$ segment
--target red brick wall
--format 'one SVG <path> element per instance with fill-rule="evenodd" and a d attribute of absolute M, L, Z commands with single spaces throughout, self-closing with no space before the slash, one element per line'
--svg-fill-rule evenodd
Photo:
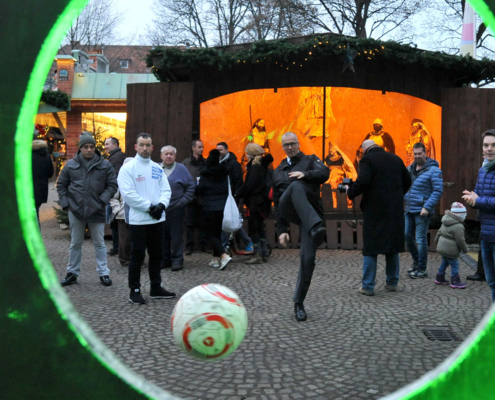
<path fill-rule="evenodd" d="M 78 141 L 82 130 L 81 127 L 82 121 L 81 114 L 81 110 L 73 110 L 67 112 L 66 129 L 67 135 L 66 144 L 67 156 L 67 160 L 68 160 L 74 157 L 78 150 L 78 147 L 76 141 Z"/>
<path fill-rule="evenodd" d="M 57 80 L 58 90 L 67 93 L 70 97 L 72 93 L 72 88 L 74 77 L 74 63 L 73 59 L 65 60 L 67 59 L 57 59 Z M 68 81 L 60 81 L 60 72 L 63 68 L 68 71 Z"/>
<path fill-rule="evenodd" d="M 71 102 L 71 111 L 67 111 L 67 125 L 66 129 L 67 133 L 66 147 L 67 151 L 67 160 L 68 160 L 74 157 L 78 150 L 77 142 L 82 131 L 82 113 L 115 112 L 126 112 L 126 100 L 101 100 L 97 101 L 85 100 L 72 100 Z"/>

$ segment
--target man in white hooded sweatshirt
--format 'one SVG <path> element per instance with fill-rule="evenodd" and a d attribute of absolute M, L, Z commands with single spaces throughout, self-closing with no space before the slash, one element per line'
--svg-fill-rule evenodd
<path fill-rule="evenodd" d="M 151 135 L 141 132 L 137 137 L 135 147 L 137 154 L 134 159 L 122 166 L 119 172 L 118 179 L 119 188 L 125 203 L 129 206 L 129 230 L 131 245 L 131 257 L 128 269 L 129 273 L 128 277 L 130 292 L 129 301 L 136 304 L 146 304 L 141 292 L 140 276 L 142 260 L 144 259 L 147 248 L 149 256 L 149 264 L 150 290 L 149 297 L 153 299 L 174 298 L 176 294 L 168 291 L 161 287 L 161 281 L 160 266 L 161 262 L 165 215 L 164 211 L 168 207 L 171 196 L 171 190 L 167 178 L 159 164 L 154 162 L 150 159 L 153 148 Z"/>

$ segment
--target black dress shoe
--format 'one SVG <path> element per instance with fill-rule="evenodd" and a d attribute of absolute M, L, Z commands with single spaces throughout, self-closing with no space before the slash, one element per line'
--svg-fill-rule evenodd
<path fill-rule="evenodd" d="M 323 225 L 323 223 L 319 223 L 314 226 L 310 231 L 310 236 L 315 248 L 319 247 L 324 241 L 326 233 L 326 229 Z"/>
<path fill-rule="evenodd" d="M 185 255 L 189 255 L 188 256 L 192 254 L 193 253 L 193 249 L 191 248 L 187 248 L 185 252 Z"/>
<path fill-rule="evenodd" d="M 296 303 L 294 309 L 296 321 L 306 321 L 307 319 L 307 315 L 305 311 L 304 307 L 302 303 L 300 304 Z"/>
<path fill-rule="evenodd" d="M 486 281 L 486 277 L 479 274 L 473 274 L 475 275 L 470 275 L 466 277 L 467 280 L 478 281 Z"/>
<path fill-rule="evenodd" d="M 118 255 L 118 250 L 112 249 L 110 249 L 107 253 L 107 255 L 112 256 Z"/>

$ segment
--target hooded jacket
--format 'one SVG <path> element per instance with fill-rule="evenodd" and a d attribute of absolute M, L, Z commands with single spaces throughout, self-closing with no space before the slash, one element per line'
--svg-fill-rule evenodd
<path fill-rule="evenodd" d="M 444 257 L 451 258 L 455 258 L 459 257 L 460 250 L 467 254 L 468 250 L 465 240 L 463 220 L 450 211 L 448 209 L 442 219 L 442 225 L 435 238 L 435 242 L 437 242 L 437 252 Z"/>
<path fill-rule="evenodd" d="M 202 197 L 202 209 L 204 212 L 211 211 L 217 211 L 224 210 L 228 194 L 228 181 L 229 171 L 227 166 L 223 163 L 214 166 L 206 165 L 201 172 L 199 183 L 195 190 L 195 195 Z"/>
<path fill-rule="evenodd" d="M 437 161 L 427 157 L 425 165 L 418 171 L 416 171 L 416 161 L 407 168 L 411 176 L 412 184 L 405 196 L 405 211 L 409 213 L 420 213 L 423 207 L 427 209 L 430 214 L 434 214 L 436 205 L 440 199 L 443 193 L 443 177 Z"/>
<path fill-rule="evenodd" d="M 167 178 L 159 164 L 154 162 L 149 158 L 144 158 L 137 154 L 134 158 L 121 167 L 118 178 L 118 182 L 119 188 L 125 203 L 129 206 L 129 225 L 149 225 L 165 221 L 165 211 L 159 220 L 154 219 L 148 212 L 151 205 L 156 205 L 161 202 L 167 209 L 171 196 L 171 189 Z"/>
<path fill-rule="evenodd" d="M 53 162 L 48 152 L 48 148 L 47 143 L 43 140 L 34 140 L 32 143 L 32 164 L 33 184 L 35 205 L 38 205 L 47 202 L 48 196 L 48 181 L 53 176 L 54 170 Z"/>
<path fill-rule="evenodd" d="M 91 164 L 88 169 L 82 165 L 79 159 L 81 152 L 79 150 L 74 158 L 68 161 L 62 170 L 57 182 L 57 190 L 60 200 L 60 204 L 63 209 L 70 207 L 70 210 L 76 218 L 82 221 L 95 222 L 105 222 L 106 213 L 105 208 L 117 190 L 117 183 L 114 170 L 110 162 L 102 158 L 97 149 Z"/>

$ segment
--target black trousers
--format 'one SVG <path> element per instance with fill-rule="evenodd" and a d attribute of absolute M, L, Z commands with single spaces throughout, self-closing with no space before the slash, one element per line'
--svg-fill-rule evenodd
<path fill-rule="evenodd" d="M 223 210 L 218 211 L 211 211 L 205 212 L 205 219 L 206 235 L 208 239 L 213 250 L 213 257 L 220 257 L 225 251 L 221 239 L 222 230 L 223 214 Z"/>
<path fill-rule="evenodd" d="M 259 244 L 261 237 L 266 237 L 265 231 L 264 219 L 260 213 L 254 208 L 250 208 L 250 214 L 248 218 L 248 234 L 251 239 L 253 243 Z"/>
<path fill-rule="evenodd" d="M 315 267 L 316 249 L 310 237 L 310 231 L 313 226 L 323 221 L 323 215 L 321 209 L 317 213 L 315 205 L 308 200 L 306 190 L 306 183 L 298 181 L 292 183 L 282 195 L 279 202 L 279 209 L 283 217 L 290 222 L 299 225 L 300 231 L 300 268 L 294 296 L 293 299 L 295 303 L 303 303 L 305 299 L 310 286 L 312 277 Z"/>
<path fill-rule="evenodd" d="M 183 226 L 185 212 L 184 208 L 180 208 L 167 213 L 166 214 L 166 219 L 164 223 L 164 236 L 163 259 L 163 264 L 183 265 L 184 259 L 183 253 L 184 251 Z"/>
<path fill-rule="evenodd" d="M 194 249 L 194 232 L 195 228 L 200 228 L 201 247 L 204 247 L 208 245 L 208 241 L 205 230 L 204 225 L 204 216 L 202 210 L 202 206 L 196 203 L 189 203 L 186 207 L 186 247 L 189 249 Z"/>
<path fill-rule="evenodd" d="M 146 250 L 148 251 L 149 259 L 149 266 L 148 266 L 151 288 L 153 289 L 161 286 L 161 271 L 160 266 L 162 258 L 162 251 L 164 227 L 164 222 L 145 225 L 129 225 L 129 230 L 131 245 L 131 254 L 129 266 L 129 273 L 128 277 L 130 289 L 141 288 L 140 279 L 142 261 L 144 260 Z"/>

